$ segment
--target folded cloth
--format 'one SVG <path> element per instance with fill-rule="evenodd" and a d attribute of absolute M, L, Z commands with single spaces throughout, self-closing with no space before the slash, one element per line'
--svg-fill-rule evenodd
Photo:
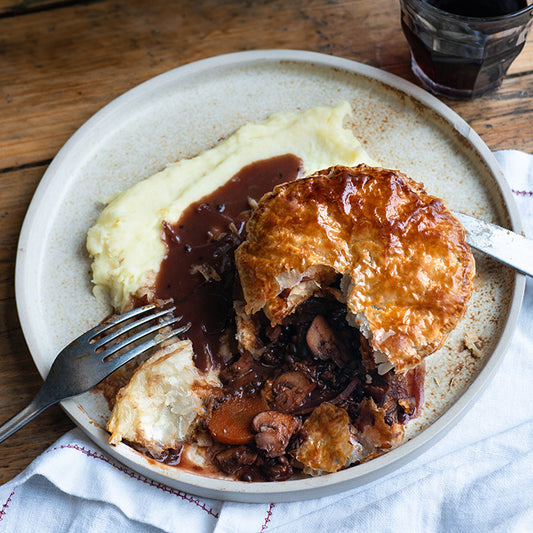
<path fill-rule="evenodd" d="M 0 530 L 6 532 L 89 532 L 117 531 L 140 532 L 241 532 L 288 531 L 292 533 L 313 531 L 404 532 L 533 532 L 533 334 L 533 280 L 529 278 L 518 328 L 507 354 L 490 384 L 472 408 L 442 440 L 415 460 L 375 482 L 334 496 L 294 503 L 250 504 L 217 501 L 193 496 L 152 481 L 127 469 L 104 454 L 77 429 L 68 433 L 38 458 L 20 475 L 0 488 Z M 515 151 L 500 151 L 495 154 L 510 184 L 523 219 L 526 235 L 533 236 L 533 156 Z"/>

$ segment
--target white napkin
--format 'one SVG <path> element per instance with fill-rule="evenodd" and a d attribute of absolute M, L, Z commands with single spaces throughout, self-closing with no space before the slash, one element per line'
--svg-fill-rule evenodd
<path fill-rule="evenodd" d="M 131 532 L 274 532 L 348 531 L 367 532 L 533 532 L 533 336 L 533 281 L 529 279 L 518 330 L 502 364 L 488 387 L 465 417 L 434 447 L 402 468 L 371 484 L 334 496 L 303 502 L 267 504 L 242 504 L 195 497 L 144 478 L 109 458 L 78 430 L 69 432 L 14 479 L 0 488 L 0 531 L 21 533 L 37 531 L 45 533 L 126 531 Z M 509 181 L 523 218 L 526 234 L 533 236 L 533 156 L 515 151 L 499 151 L 496 155 Z"/>

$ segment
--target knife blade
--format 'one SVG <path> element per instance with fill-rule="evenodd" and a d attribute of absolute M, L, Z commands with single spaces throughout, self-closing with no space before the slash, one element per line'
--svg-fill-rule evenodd
<path fill-rule="evenodd" d="M 483 252 L 529 276 L 533 276 L 533 240 L 496 225 L 482 221 L 472 216 L 457 212 L 452 211 L 453 215 L 460 221 L 466 231 L 466 239 L 468 244 L 474 248 Z"/>

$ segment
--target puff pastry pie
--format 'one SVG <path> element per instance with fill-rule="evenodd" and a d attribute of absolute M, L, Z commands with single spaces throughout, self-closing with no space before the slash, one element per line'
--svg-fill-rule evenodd
<path fill-rule="evenodd" d="M 336 166 L 316 173 L 309 177 L 280 185 L 262 198 L 247 224 L 247 238 L 236 251 L 235 258 L 245 301 L 245 311 L 249 316 L 263 310 L 272 326 L 279 324 L 310 296 L 340 278 L 338 298 L 346 302 L 349 322 L 358 326 L 370 342 L 381 374 L 394 367 L 397 373 L 413 368 L 442 345 L 447 335 L 457 324 L 472 293 L 475 270 L 474 258 L 466 242 L 464 229 L 441 200 L 428 194 L 421 185 L 398 171 L 371 167 L 363 164 L 355 167 Z"/>

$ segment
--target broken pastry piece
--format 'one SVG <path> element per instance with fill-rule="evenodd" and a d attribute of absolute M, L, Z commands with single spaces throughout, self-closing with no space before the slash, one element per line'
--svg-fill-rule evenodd
<path fill-rule="evenodd" d="M 187 340 L 175 342 L 159 350 L 136 370 L 128 384 L 119 391 L 107 428 L 111 434 L 110 443 L 115 445 L 123 439 L 135 444 L 155 458 L 159 458 L 166 450 L 177 450 L 196 428 L 196 421 L 204 412 L 203 399 L 212 389 L 221 386 L 215 373 L 200 373 L 193 362 L 192 343 Z"/>
<path fill-rule="evenodd" d="M 363 164 L 353 168 L 339 166 L 320 171 L 307 178 L 280 185 L 262 198 L 247 225 L 247 238 L 236 251 L 235 257 L 248 315 L 263 311 L 273 326 L 279 324 L 305 300 L 340 276 L 340 289 L 348 310 L 348 320 L 360 329 L 369 340 L 381 373 L 394 367 L 399 373 L 414 367 L 427 356 L 437 350 L 462 316 L 472 292 L 475 269 L 473 256 L 465 240 L 465 231 L 441 200 L 426 193 L 422 186 L 398 171 L 369 167 Z"/>
<path fill-rule="evenodd" d="M 326 472 L 335 472 L 362 458 L 363 447 L 355 438 L 348 414 L 344 409 L 335 406 L 328 402 L 324 402 L 314 410 L 303 426 L 305 436 L 303 442 L 294 453 L 295 458 L 307 468 L 303 469 L 308 473 L 315 474 Z"/>

